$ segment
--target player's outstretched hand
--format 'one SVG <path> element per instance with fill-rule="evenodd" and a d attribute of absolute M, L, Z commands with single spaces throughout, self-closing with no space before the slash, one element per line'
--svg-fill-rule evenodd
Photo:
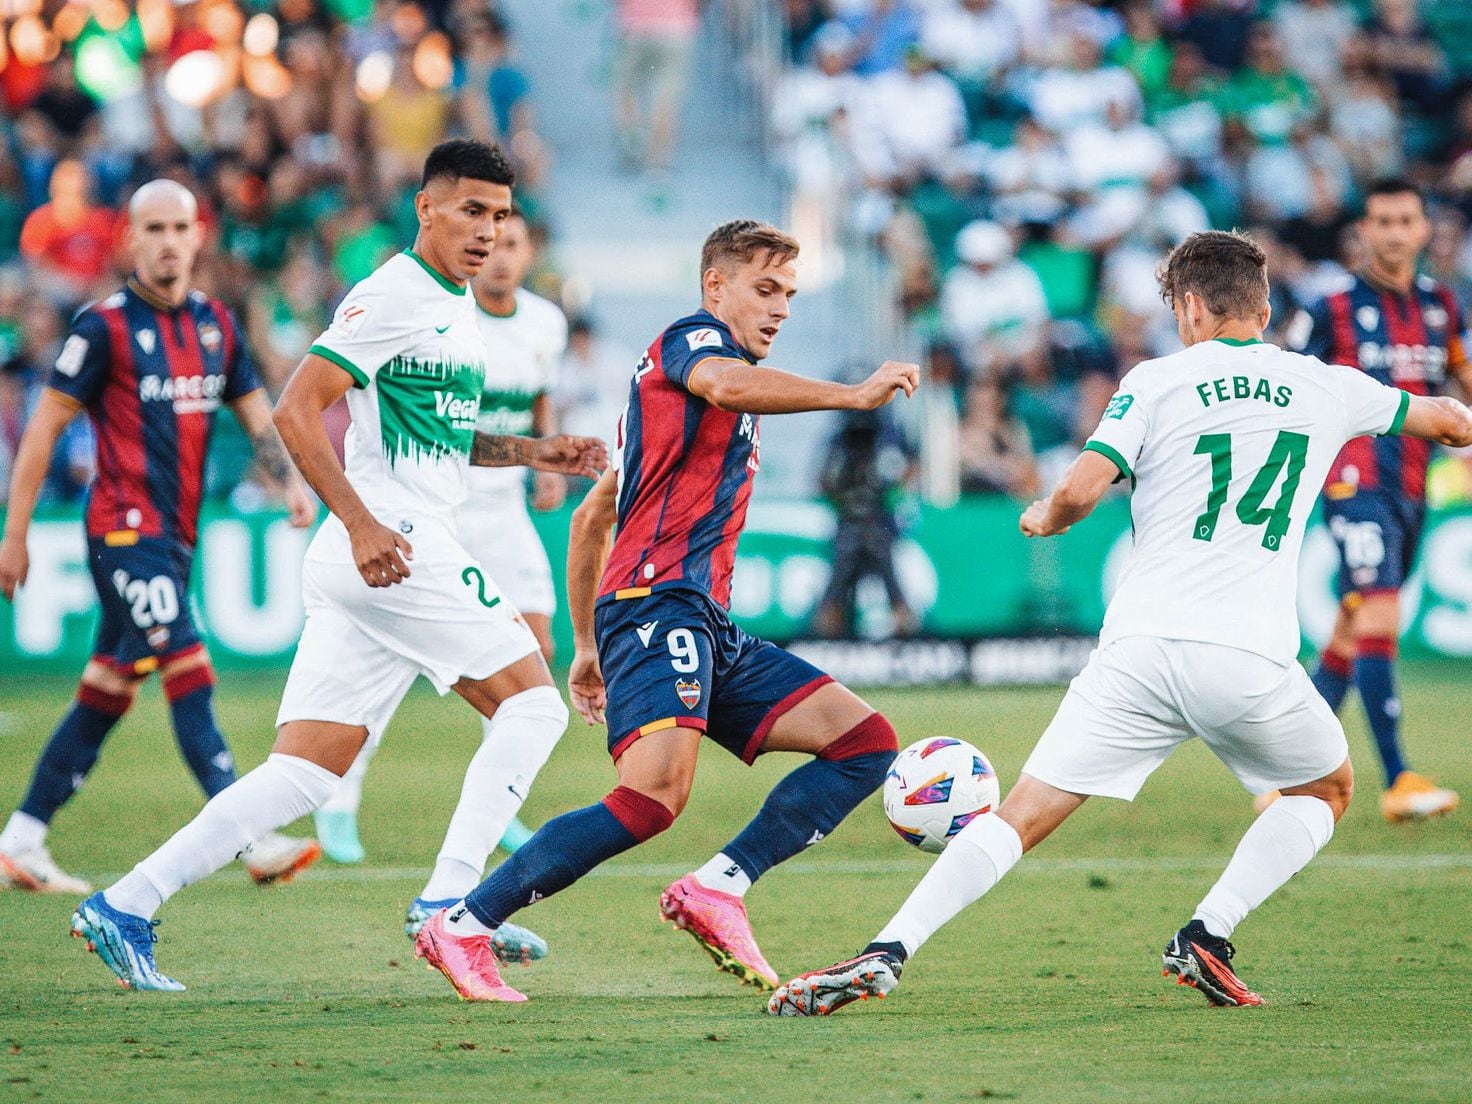
<path fill-rule="evenodd" d="M 570 667 L 568 683 L 570 699 L 575 710 L 590 726 L 605 723 L 606 690 L 596 652 L 579 650 L 575 654 Z"/>
<path fill-rule="evenodd" d="M 355 528 L 348 530 L 355 563 L 366 584 L 371 587 L 386 587 L 400 582 L 411 575 L 407 562 L 413 558 L 412 547 L 404 536 L 375 521 L 370 520 Z"/>
<path fill-rule="evenodd" d="M 856 408 L 866 410 L 877 409 L 889 403 L 901 391 L 908 397 L 912 395 L 919 384 L 919 366 L 912 363 L 887 361 L 866 380 L 856 386 L 857 399 Z"/>
<path fill-rule="evenodd" d="M 1023 534 L 1029 537 L 1044 537 L 1066 533 L 1071 527 L 1049 528 L 1047 524 L 1049 506 L 1047 500 L 1036 500 L 1028 507 L 1021 516 L 1019 525 Z"/>
<path fill-rule="evenodd" d="M 29 566 L 28 553 L 24 539 L 6 538 L 0 545 L 0 590 L 7 600 L 13 600 L 16 589 L 25 583 Z"/>
<path fill-rule="evenodd" d="M 608 467 L 608 454 L 606 444 L 598 438 L 563 435 L 525 440 L 522 445 L 527 466 L 536 470 L 566 475 L 583 476 L 596 479 Z"/>
<path fill-rule="evenodd" d="M 301 479 L 293 478 L 287 482 L 285 490 L 285 500 L 288 510 L 288 521 L 292 527 L 305 528 L 311 525 L 317 519 L 319 508 L 317 500 Z"/>

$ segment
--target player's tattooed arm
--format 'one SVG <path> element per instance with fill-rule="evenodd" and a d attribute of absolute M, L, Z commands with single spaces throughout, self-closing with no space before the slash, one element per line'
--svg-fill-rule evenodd
<path fill-rule="evenodd" d="M 255 433 L 251 438 L 255 459 L 268 478 L 274 483 L 285 484 L 293 474 L 293 467 L 279 433 L 273 425 L 268 424 Z"/>
<path fill-rule="evenodd" d="M 596 478 L 604 471 L 608 464 L 607 448 L 600 439 L 566 435 L 538 438 L 485 434 L 477 431 L 473 439 L 469 462 L 475 466 L 499 467 L 508 466 L 526 466 L 535 470 Z"/>

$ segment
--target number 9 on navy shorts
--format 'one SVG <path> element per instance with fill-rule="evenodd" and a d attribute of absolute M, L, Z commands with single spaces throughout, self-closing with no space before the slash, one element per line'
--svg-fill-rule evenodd
<path fill-rule="evenodd" d="M 718 605 L 696 590 L 666 589 L 639 598 L 602 600 L 594 613 L 601 669 L 607 692 L 606 712 L 610 753 L 616 760 L 638 737 L 673 727 L 697 729 L 748 764 L 753 760 L 772 725 L 782 715 L 832 679 L 807 662 L 738 628 Z"/>

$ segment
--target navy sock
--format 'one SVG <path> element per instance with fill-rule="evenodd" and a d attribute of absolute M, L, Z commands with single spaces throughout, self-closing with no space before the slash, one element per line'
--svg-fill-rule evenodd
<path fill-rule="evenodd" d="M 1355 667 L 1355 679 L 1384 771 L 1387 787 L 1408 767 L 1402 757 L 1399 740 L 1399 731 L 1401 708 L 1395 685 L 1393 662 L 1394 642 L 1377 639 L 1361 640 L 1361 649 Z"/>
<path fill-rule="evenodd" d="M 621 786 L 599 803 L 558 816 L 545 824 L 464 899 L 469 911 L 487 927 L 497 928 L 518 910 L 566 888 L 602 862 L 633 847 L 672 824 L 674 816 L 655 800 Z"/>
<path fill-rule="evenodd" d="M 212 705 L 214 678 L 210 667 L 204 664 L 164 680 L 164 690 L 169 702 L 174 733 L 182 756 L 207 796 L 211 798 L 236 780 L 233 758 L 217 725 Z"/>
<path fill-rule="evenodd" d="M 824 838 L 862 801 L 880 786 L 896 752 L 883 749 L 839 760 L 817 758 L 790 773 L 771 791 L 760 811 L 740 834 L 720 851 L 737 863 L 752 881 L 777 864 Z"/>
<path fill-rule="evenodd" d="M 1327 650 L 1322 655 L 1318 666 L 1311 677 L 1315 687 L 1333 711 L 1337 713 L 1348 691 L 1353 673 L 1353 661 Z"/>
<path fill-rule="evenodd" d="M 102 743 L 130 706 L 132 698 L 102 691 L 83 683 L 79 689 L 76 702 L 57 727 L 37 762 L 29 788 L 19 808 L 24 813 L 48 824 L 54 815 L 80 787 L 97 760 Z"/>

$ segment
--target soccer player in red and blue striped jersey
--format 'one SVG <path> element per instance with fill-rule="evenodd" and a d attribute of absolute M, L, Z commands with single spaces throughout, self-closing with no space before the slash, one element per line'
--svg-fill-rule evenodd
<path fill-rule="evenodd" d="M 270 407 L 234 318 L 222 303 L 190 289 L 189 281 L 201 238 L 195 198 L 174 181 L 158 180 L 140 187 L 130 203 L 129 235 L 136 268 L 124 289 L 78 313 L 17 453 L 0 556 L 0 590 L 11 599 L 28 572 L 27 532 L 56 438 L 79 411 L 88 412 L 97 440 L 97 472 L 85 512 L 89 565 L 102 610 L 95 650 L 81 677 L 76 701 L 40 755 L 27 795 L 0 834 L 0 876 L 22 889 L 83 894 L 90 887 L 58 869 L 44 843 L 50 820 L 91 772 L 105 738 L 130 707 L 144 678 L 155 670 L 161 677 L 180 751 L 208 797 L 235 780 L 233 762 L 212 710 L 213 669 L 190 614 L 187 591 L 203 494 L 205 463 L 215 410 L 228 406 L 251 437 L 262 469 L 285 486 L 293 524 L 303 528 L 316 518 L 316 503 L 291 466 L 271 421 Z M 259 882 L 287 877 L 317 857 L 316 844 L 273 835 L 247 855 L 247 867 Z"/>
<path fill-rule="evenodd" d="M 1411 572 L 1424 521 L 1426 479 L 1431 447 L 1427 441 L 1393 435 L 1357 438 L 1347 443 L 1332 467 L 1324 489 L 1323 514 L 1341 555 L 1338 584 L 1341 606 L 1334 632 L 1313 678 L 1322 695 L 1337 711 L 1352 680 L 1359 689 L 1386 778 L 1380 807 L 1387 820 L 1398 821 L 1448 813 L 1458 805 L 1458 794 L 1407 768 L 1400 741 L 1401 708 L 1392 671 L 1400 628 L 1399 592 Z M 1451 289 L 1416 272 L 1417 257 L 1429 239 L 1430 227 L 1419 190 L 1406 180 L 1386 180 L 1371 186 L 1358 229 L 1371 257 L 1367 268 L 1354 276 L 1348 288 L 1332 294 L 1294 320 L 1288 337 L 1295 348 L 1328 362 L 1358 368 L 1379 381 L 1417 395 L 1438 394 L 1451 377 L 1472 392 L 1472 370 L 1463 345 L 1464 317 Z"/>
<path fill-rule="evenodd" d="M 743 632 L 728 616 L 735 553 L 759 461 L 759 415 L 826 409 L 875 409 L 916 388 L 916 365 L 887 362 L 866 381 L 852 386 L 805 378 L 760 366 L 786 317 L 796 286 L 797 241 L 765 224 L 742 220 L 718 226 L 703 245 L 701 310 L 674 323 L 651 344 L 635 371 L 616 449 L 619 464 L 602 478 L 575 513 L 570 540 L 568 594 L 577 647 L 568 680 L 573 704 L 589 724 L 606 723 L 619 785 L 600 802 L 550 821 L 448 914 L 443 931 L 470 940 L 493 931 L 519 909 L 565 888 L 602 862 L 667 829 L 687 803 L 702 736 L 747 762 L 768 751 L 795 751 L 815 756 L 777 784 L 752 822 L 706 865 L 668 887 L 660 899 L 663 916 L 691 933 L 722 969 L 749 984 L 770 989 L 778 980 L 752 937 L 742 897 L 764 871 L 826 837 L 881 782 L 897 749 L 893 726 L 853 693 L 798 657 Z"/>

